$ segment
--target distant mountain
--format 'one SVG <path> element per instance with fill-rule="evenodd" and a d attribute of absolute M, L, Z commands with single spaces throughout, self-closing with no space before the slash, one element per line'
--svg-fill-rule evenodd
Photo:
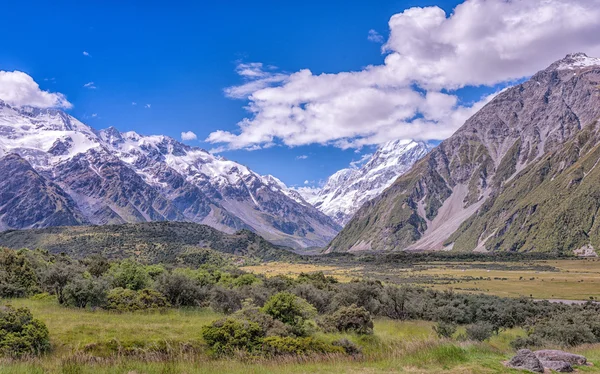
<path fill-rule="evenodd" d="M 61 110 L 12 107 L 0 101 L 0 170 L 5 177 L 0 183 L 0 229 L 15 229 L 84 224 L 114 224 L 130 222 L 171 221 L 187 221 L 206 224 L 229 233 L 242 229 L 254 231 L 274 243 L 297 248 L 325 245 L 341 228 L 334 221 L 313 207 L 275 178 L 270 176 L 261 176 L 242 165 L 211 154 L 199 148 L 188 146 L 165 136 L 143 136 L 133 132 L 122 133 L 113 128 L 97 131 L 73 118 Z"/>
<path fill-rule="evenodd" d="M 323 188 L 318 189 L 305 187 L 296 189 L 306 200 L 322 212 L 333 218 L 336 222 L 343 226 L 350 220 L 355 212 L 366 202 L 378 196 L 400 176 L 410 169 L 414 163 L 426 155 L 430 148 L 426 143 L 409 140 L 394 140 L 383 145 L 360 167 L 342 169 L 330 176 Z"/>
<path fill-rule="evenodd" d="M 133 257 L 149 263 L 175 263 L 203 255 L 198 249 L 209 249 L 223 253 L 264 260 L 273 260 L 292 259 L 298 257 L 287 248 L 274 245 L 258 235 L 247 230 L 242 230 L 233 234 L 227 234 L 205 225 L 186 222 L 146 222 L 144 223 L 95 226 L 51 227 L 39 229 L 0 231 L 0 246 L 16 249 L 25 248 L 47 250 L 54 254 L 65 253 L 74 258 L 83 258 L 93 255 L 100 255 L 112 259 L 120 259 Z"/>
<path fill-rule="evenodd" d="M 382 194 L 364 205 L 331 243 L 327 251 L 387 250 L 392 249 L 419 250 L 504 251 L 532 251 L 560 253 L 593 254 L 600 246 L 600 170 L 597 166 L 600 160 L 600 60 L 580 53 L 570 55 L 539 72 L 526 82 L 502 92 L 464 124 L 457 132 L 434 149 Z"/>

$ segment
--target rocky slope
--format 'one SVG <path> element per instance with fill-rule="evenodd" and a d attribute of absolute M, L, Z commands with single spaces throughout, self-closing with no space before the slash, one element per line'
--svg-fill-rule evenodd
<path fill-rule="evenodd" d="M 409 140 L 393 140 L 379 147 L 366 163 L 359 168 L 349 168 L 343 169 L 330 176 L 322 189 L 298 189 L 305 199 L 322 212 L 333 218 L 336 222 L 343 226 L 350 220 L 355 212 L 366 202 L 379 195 L 399 177 L 411 168 L 414 163 L 426 155 L 430 148 L 426 143 Z"/>
<path fill-rule="evenodd" d="M 12 107 L 0 101 L 0 168 L 7 177 L 0 186 L 0 229 L 39 227 L 82 224 L 112 224 L 130 222 L 169 221 L 188 221 L 205 224 L 230 233 L 240 229 L 249 229 L 276 243 L 298 248 L 325 245 L 341 228 L 328 217 L 313 207 L 275 178 L 262 176 L 237 163 L 213 155 L 199 148 L 190 147 L 165 136 L 142 136 L 134 132 L 121 133 L 113 128 L 96 131 L 60 110 Z M 25 187 L 34 184 L 35 189 Z"/>
<path fill-rule="evenodd" d="M 581 54 L 573 54 L 553 64 L 524 83 L 504 91 L 472 117 L 451 137 L 440 144 L 377 198 L 365 204 L 328 247 L 328 251 L 384 250 L 388 249 L 433 250 L 449 249 L 471 251 L 538 251 L 564 253 L 591 253 L 600 247 L 600 222 L 596 219 L 600 205 L 600 170 L 596 167 L 600 158 L 600 60 Z"/>

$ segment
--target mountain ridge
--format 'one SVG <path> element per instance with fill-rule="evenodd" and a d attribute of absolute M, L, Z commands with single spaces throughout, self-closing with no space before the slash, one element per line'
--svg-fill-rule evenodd
<path fill-rule="evenodd" d="M 364 205 L 329 245 L 327 251 L 342 251 L 404 249 L 409 250 L 552 251 L 574 252 L 587 246 L 598 247 L 596 223 L 592 223 L 592 230 L 568 226 L 564 235 L 569 237 L 570 246 L 559 245 L 559 238 L 544 242 L 541 238 L 534 240 L 533 221 L 547 222 L 547 218 L 538 213 L 546 211 L 567 216 L 577 209 L 567 209 L 560 214 L 552 207 L 559 202 L 551 199 L 535 204 L 526 204 L 529 210 L 520 210 L 516 217 L 510 210 L 523 204 L 535 189 L 546 186 L 552 179 L 563 178 L 568 168 L 584 160 L 587 155 L 596 156 L 598 133 L 597 120 L 600 115 L 600 61 L 580 53 L 569 55 L 532 76 L 528 81 L 501 92 L 452 135 L 435 148 L 382 194 Z M 537 179 L 530 176 L 528 188 L 521 186 L 511 201 L 505 201 L 508 189 L 517 184 L 526 184 L 524 176 L 533 171 L 538 171 Z M 561 232 L 556 226 L 562 219 L 556 219 L 553 225 L 547 224 L 540 234 L 552 237 L 551 232 Z M 595 171 L 588 168 L 585 175 L 595 178 Z M 585 194 L 595 196 L 596 191 L 592 188 Z M 555 157 L 548 165 L 545 157 Z"/>
<path fill-rule="evenodd" d="M 61 204 L 70 208 L 75 218 L 66 217 L 61 221 L 46 221 L 43 216 L 32 222 L 14 219 L 15 211 L 5 211 L 0 217 L 0 228 L 29 228 L 53 225 L 96 224 L 174 220 L 204 223 L 229 233 L 242 229 L 249 229 L 278 244 L 299 248 L 325 245 L 341 228 L 328 217 L 305 202 L 281 183 L 275 183 L 272 177 L 261 176 L 240 164 L 211 154 L 203 149 L 186 145 L 166 136 L 143 136 L 133 132 L 120 132 L 113 128 L 95 130 L 58 109 L 16 108 L 0 102 L 0 159 L 16 153 L 36 172 L 41 183 L 55 187 L 70 198 Z M 4 199 L 21 195 L 21 204 L 31 211 L 38 209 L 41 215 L 51 216 L 54 212 L 52 204 L 45 206 L 13 185 L 0 196 L 0 208 L 8 202 Z M 4 162 L 3 173 L 10 176 L 16 164 Z"/>

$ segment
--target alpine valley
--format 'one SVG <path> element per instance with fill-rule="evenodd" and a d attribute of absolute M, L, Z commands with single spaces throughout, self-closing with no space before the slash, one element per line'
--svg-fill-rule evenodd
<path fill-rule="evenodd" d="M 600 59 L 577 53 L 568 56 L 534 75 L 527 81 L 502 92 L 472 117 L 457 131 L 418 162 L 378 197 L 365 203 L 328 247 L 327 251 L 350 251 L 402 249 L 406 250 L 501 251 L 543 252 L 557 254 L 593 255 L 600 246 L 600 167 Z"/>

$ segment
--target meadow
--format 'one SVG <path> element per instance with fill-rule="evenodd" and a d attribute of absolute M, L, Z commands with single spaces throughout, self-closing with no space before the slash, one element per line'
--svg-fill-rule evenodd
<path fill-rule="evenodd" d="M 503 366 L 502 362 L 510 358 L 514 351 L 508 344 L 517 336 L 525 335 L 522 329 L 504 330 L 487 341 L 479 343 L 454 341 L 438 338 L 432 329 L 433 323 L 421 321 L 398 321 L 380 318 L 375 319 L 375 334 L 368 336 L 345 334 L 321 335 L 325 340 L 345 337 L 353 341 L 363 349 L 363 355 L 356 358 L 344 356 L 324 356 L 254 360 L 219 359 L 205 354 L 199 328 L 223 316 L 208 309 L 185 309 L 148 313 L 117 313 L 60 307 L 53 298 L 2 300 L 15 306 L 27 307 L 47 325 L 50 331 L 53 350 L 41 358 L 10 362 L 0 362 L 0 374 L 49 373 L 81 374 L 88 373 L 166 374 L 171 373 L 387 373 L 395 372 L 420 373 L 519 373 Z M 107 345 L 111 342 L 125 347 L 143 343 L 146 348 L 153 345 L 171 345 L 175 350 L 168 360 L 153 355 L 139 356 L 130 352 L 103 357 L 86 354 L 88 347 Z M 600 345 L 588 345 L 572 350 L 587 356 L 596 366 L 580 368 L 581 372 L 600 372 Z M 198 350 L 176 349 L 184 345 L 198 347 Z"/>
<path fill-rule="evenodd" d="M 526 297 L 536 299 L 579 300 L 600 299 L 600 258 L 580 259 L 533 260 L 524 262 L 493 262 L 475 261 L 471 262 L 449 261 L 440 261 L 422 262 L 401 266 L 365 263 L 349 264 L 344 263 L 304 264 L 295 264 L 280 262 L 271 262 L 242 268 L 247 271 L 268 276 L 282 275 L 295 276 L 301 273 L 320 271 L 336 278 L 341 282 L 363 278 L 378 279 L 385 283 L 398 284 L 406 284 L 442 290 L 452 289 L 457 292 L 482 293 L 505 297 Z"/>

